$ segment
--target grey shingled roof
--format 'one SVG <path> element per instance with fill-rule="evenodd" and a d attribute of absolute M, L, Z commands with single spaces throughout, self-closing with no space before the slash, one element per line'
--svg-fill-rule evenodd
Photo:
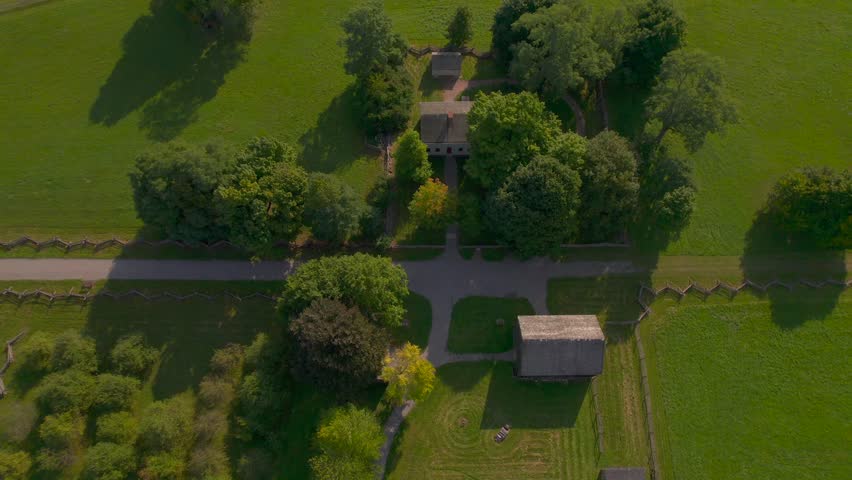
<path fill-rule="evenodd" d="M 426 143 L 467 143 L 468 126 L 467 115 L 473 103 L 469 100 L 460 102 L 425 102 L 420 104 L 421 117 L 420 132 L 422 141 Z"/>
<path fill-rule="evenodd" d="M 538 315 L 536 316 L 519 316 L 518 319 L 522 338 L 529 340 L 557 339 L 580 340 L 604 340 L 604 336 L 597 319 L 595 315 Z"/>
<path fill-rule="evenodd" d="M 605 338 L 596 317 L 592 315 L 541 315 L 537 316 L 519 316 L 517 331 L 518 339 L 517 372 L 520 377 L 547 378 L 571 378 L 596 376 L 602 373 L 604 360 Z"/>
<path fill-rule="evenodd" d="M 461 74 L 462 62 L 463 59 L 460 53 L 456 52 L 434 52 L 431 56 L 431 66 L 433 75 L 441 74 L 442 75 L 451 74 L 457 76 Z"/>
<path fill-rule="evenodd" d="M 626 468 L 620 467 L 618 468 L 610 468 L 602 469 L 600 473 L 599 480 L 646 480 L 645 468 Z"/>

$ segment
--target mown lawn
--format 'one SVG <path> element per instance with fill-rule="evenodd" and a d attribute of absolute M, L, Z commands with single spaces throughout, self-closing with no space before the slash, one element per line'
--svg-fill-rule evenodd
<path fill-rule="evenodd" d="M 654 313 L 643 326 L 643 338 L 651 374 L 656 432 L 664 478 L 714 479 L 721 478 L 775 479 L 782 478 L 813 479 L 839 479 L 852 477 L 852 457 L 847 446 L 852 444 L 852 396 L 850 358 L 852 351 L 852 295 L 832 290 L 818 291 L 799 289 L 764 298 L 744 293 L 733 301 L 716 295 L 706 301 L 690 298 L 682 301 L 664 300 L 654 303 Z"/>
<path fill-rule="evenodd" d="M 535 313 L 533 307 L 527 299 L 521 298 L 475 297 L 462 298 L 453 307 L 448 342 L 448 348 L 450 352 L 459 353 L 495 353 L 507 351 L 513 348 L 513 334 L 518 315 L 531 315 Z M 502 324 L 498 324 L 498 320 L 502 320 Z"/>
<path fill-rule="evenodd" d="M 416 406 L 404 423 L 390 456 L 387 474 L 388 479 L 467 479 L 478 478 L 501 479 L 592 479 L 597 473 L 595 433 L 589 383 L 555 384 L 523 382 L 513 377 L 511 363 L 479 362 L 446 365 L 438 370 L 438 383 L 429 397 Z M 493 437 L 505 423 L 511 425 L 510 435 L 503 443 L 495 444 Z"/>

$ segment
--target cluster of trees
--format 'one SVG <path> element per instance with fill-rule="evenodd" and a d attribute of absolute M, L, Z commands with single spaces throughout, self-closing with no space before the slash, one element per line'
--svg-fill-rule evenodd
<path fill-rule="evenodd" d="M 371 213 L 366 204 L 349 186 L 333 176 L 319 173 L 309 175 L 297 162 L 294 148 L 269 137 L 258 137 L 249 142 L 240 152 L 214 143 L 198 146 L 175 142 L 159 145 L 139 156 L 130 178 L 138 215 L 148 225 L 156 228 L 170 238 L 191 242 L 211 242 L 226 239 L 250 251 L 260 252 L 271 247 L 277 242 L 293 239 L 305 223 L 310 228 L 315 239 L 342 244 L 360 232 L 361 224 Z"/>
<path fill-rule="evenodd" d="M 438 230 L 443 228 L 452 221 L 455 215 L 456 200 L 449 192 L 448 186 L 436 178 L 431 178 L 433 174 L 432 167 L 429 161 L 426 146 L 421 140 L 419 134 L 413 130 L 408 130 L 400 136 L 394 149 L 395 169 L 395 176 L 400 185 L 406 189 L 415 188 L 408 207 L 411 220 L 417 228 L 421 228 L 425 230 Z"/>

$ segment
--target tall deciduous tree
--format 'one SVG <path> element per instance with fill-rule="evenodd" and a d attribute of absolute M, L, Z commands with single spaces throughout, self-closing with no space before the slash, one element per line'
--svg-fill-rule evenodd
<path fill-rule="evenodd" d="M 372 0 L 351 11 L 341 24 L 345 34 L 339 43 L 346 48 L 346 59 L 344 66 L 347 73 L 363 78 L 367 77 L 376 70 L 401 66 L 405 57 L 407 46 L 404 40 L 399 34 L 394 32 L 391 20 L 384 11 L 382 4 L 379 0 Z"/>
<path fill-rule="evenodd" d="M 425 143 L 421 141 L 419 133 L 414 130 L 409 130 L 400 136 L 397 142 L 393 157 L 395 161 L 395 174 L 398 179 L 403 182 L 420 185 L 426 182 L 432 175 L 432 167 L 428 159 L 428 155 Z"/>
<path fill-rule="evenodd" d="M 289 329 L 294 339 L 293 372 L 296 377 L 308 381 L 321 388 L 342 393 L 351 393 L 374 383 L 380 372 L 382 359 L 388 347 L 389 340 L 384 330 L 370 322 L 354 307 L 348 307 L 336 300 L 317 299 L 294 320 L 290 324 Z"/>
<path fill-rule="evenodd" d="M 647 115 L 651 121 L 658 122 L 660 129 L 653 144 L 658 145 L 668 131 L 674 131 L 682 136 L 688 148 L 694 151 L 702 145 L 707 134 L 720 131 L 728 123 L 736 121 L 737 116 L 734 106 L 727 98 L 721 60 L 702 51 L 689 49 L 679 49 L 671 52 L 663 59 L 660 74 L 650 96 L 646 102 Z"/>
<path fill-rule="evenodd" d="M 669 239 L 687 225 L 694 207 L 695 188 L 690 177 L 690 169 L 684 160 L 671 156 L 666 147 L 660 147 L 651 152 L 639 165 L 640 190 L 639 199 L 639 236 L 656 242 Z"/>
<path fill-rule="evenodd" d="M 323 421 L 315 436 L 315 443 L 321 454 L 312 458 L 310 462 L 313 475 L 317 480 L 337 480 L 341 479 L 368 480 L 375 478 L 375 467 L 385 438 L 378 420 L 371 412 L 350 405 L 332 410 Z"/>
<path fill-rule="evenodd" d="M 201 23 L 207 28 L 223 29 L 227 33 L 236 35 L 238 39 L 248 39 L 251 35 L 253 25 L 257 15 L 257 7 L 261 0 L 180 0 L 183 10 L 189 14 L 190 18 Z"/>
<path fill-rule="evenodd" d="M 414 101 L 414 90 L 411 77 L 407 70 L 400 66 L 387 66 L 383 68 L 376 68 L 369 74 L 358 78 L 356 84 L 357 104 L 364 122 L 365 131 L 369 134 L 389 133 L 401 131 L 407 127 Z"/>
<path fill-rule="evenodd" d="M 450 46 L 457 47 L 461 47 L 467 44 L 473 37 L 473 32 L 471 23 L 472 19 L 472 15 L 470 9 L 466 6 L 461 6 L 457 8 L 454 16 L 449 25 L 445 34 Z"/>
<path fill-rule="evenodd" d="M 636 19 L 636 25 L 629 41 L 625 46 L 623 56 L 623 71 L 628 80 L 647 86 L 658 75 L 663 58 L 670 52 L 679 48 L 683 44 L 686 31 L 686 23 L 670 0 L 646 0 L 632 7 L 632 12 Z"/>
<path fill-rule="evenodd" d="M 628 142 L 615 132 L 607 130 L 599 134 L 589 142 L 587 162 L 581 170 L 582 186 L 581 192 L 582 206 L 580 213 L 581 236 L 588 241 L 597 242 L 612 241 L 627 228 L 628 224 L 634 217 L 637 207 L 639 188 L 636 157 Z"/>
<path fill-rule="evenodd" d="M 452 219 L 454 215 L 454 203 L 449 193 L 447 185 L 437 179 L 429 179 L 426 183 L 420 186 L 414 194 L 409 206 L 409 212 L 414 223 L 419 228 L 432 230 L 445 227 Z"/>
<path fill-rule="evenodd" d="M 392 354 L 385 357 L 381 375 L 381 379 L 388 383 L 386 394 L 390 401 L 399 406 L 409 400 L 416 401 L 423 400 L 433 390 L 436 378 L 435 367 L 423 357 L 420 348 L 407 342 L 404 346 Z"/>
<path fill-rule="evenodd" d="M 581 181 L 578 173 L 554 159 L 547 157 L 538 157 L 529 164 L 519 167 L 489 201 L 487 215 L 493 230 L 498 233 L 500 240 L 512 247 L 524 257 L 549 253 L 557 248 L 563 242 L 573 238 L 577 231 L 577 214 Z"/>
<path fill-rule="evenodd" d="M 333 175 L 322 173 L 312 173 L 309 178 L 309 183 L 305 203 L 304 218 L 314 237 L 321 240 L 337 243 L 343 243 L 358 232 L 362 216 L 366 214 L 367 208 L 365 201 L 349 186 Z"/>
<path fill-rule="evenodd" d="M 494 17 L 494 22 L 491 28 L 492 34 L 491 52 L 495 55 L 495 60 L 500 67 L 505 70 L 509 68 L 512 57 L 511 47 L 527 38 L 529 31 L 521 25 L 514 25 L 524 13 L 532 13 L 541 8 L 551 7 L 555 0 L 503 0 Z"/>
<path fill-rule="evenodd" d="M 471 147 L 471 156 L 465 165 L 466 172 L 485 188 L 497 188 L 518 167 L 527 163 L 535 156 L 546 152 L 551 144 L 561 132 L 561 126 L 559 120 L 538 98 L 535 94 L 527 92 L 505 95 L 498 92 L 490 94 L 478 94 L 475 102 L 468 115 L 469 129 L 468 137 Z"/>

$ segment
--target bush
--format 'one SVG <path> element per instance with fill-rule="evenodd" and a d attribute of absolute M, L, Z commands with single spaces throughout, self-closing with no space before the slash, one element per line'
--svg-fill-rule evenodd
<path fill-rule="evenodd" d="M 79 415 L 68 412 L 56 415 L 49 415 L 45 417 L 39 429 L 39 436 L 43 444 L 48 448 L 54 450 L 62 450 L 69 449 L 79 443 L 84 431 L 84 424 L 82 419 Z"/>
<path fill-rule="evenodd" d="M 337 300 L 318 299 L 311 304 L 298 318 L 291 322 L 289 329 L 294 341 L 293 370 L 297 377 L 310 382 L 324 389 L 347 393 L 360 389 L 375 382 L 380 372 L 382 360 L 388 348 L 389 340 L 385 331 L 371 323 L 355 308 L 348 308 Z"/>
<path fill-rule="evenodd" d="M 155 348 L 146 346 L 141 334 L 133 334 L 120 338 L 112 350 L 110 356 L 113 367 L 118 374 L 140 377 L 144 377 L 148 370 L 157 360 L 159 353 Z"/>
<path fill-rule="evenodd" d="M 50 473 L 50 478 L 55 478 L 59 476 L 54 473 L 65 469 L 75 463 L 77 457 L 73 451 L 68 449 L 62 450 L 55 450 L 44 448 L 39 450 L 35 458 L 35 462 L 39 471 Z"/>
<path fill-rule="evenodd" d="M 36 397 L 39 406 L 45 413 L 57 413 L 73 411 L 84 412 L 92 405 L 96 383 L 95 377 L 78 370 L 68 370 L 50 374 L 45 377 L 37 388 Z"/>
<path fill-rule="evenodd" d="M 15 351 L 20 354 L 21 362 L 21 368 L 34 374 L 48 372 L 52 366 L 52 360 L 55 340 L 44 332 L 39 331 L 34 333 L 26 338 L 20 351 Z"/>
<path fill-rule="evenodd" d="M 94 340 L 81 336 L 78 331 L 68 330 L 56 337 L 53 350 L 53 354 L 51 362 L 53 370 L 75 369 L 88 373 L 95 373 L 97 370 L 97 360 Z"/>
<path fill-rule="evenodd" d="M 38 416 L 35 406 L 31 402 L 15 401 L 10 401 L 12 405 L 7 405 L 8 409 L 4 415 L 0 416 L 0 442 L 8 444 L 12 444 L 24 442 L 32 430 L 34 426 Z M 10 402 L 7 398 L 6 402 Z"/>
<path fill-rule="evenodd" d="M 86 464 L 83 474 L 84 478 L 94 480 L 123 480 L 136 469 L 136 457 L 132 446 L 128 445 L 120 445 L 112 443 L 101 442 L 88 449 L 86 457 Z"/>
<path fill-rule="evenodd" d="M 425 143 L 422 142 L 418 132 L 414 130 L 408 130 L 398 138 L 393 156 L 395 161 L 394 165 L 394 169 L 396 177 L 400 182 L 421 185 L 425 183 L 433 174 L 431 163 L 429 161 Z"/>
<path fill-rule="evenodd" d="M 375 474 L 373 468 L 380 455 L 380 449 L 384 442 L 385 438 L 378 420 L 370 411 L 349 406 L 332 410 L 323 421 L 315 436 L 315 443 L 322 453 L 310 461 L 315 478 L 324 479 L 346 478 L 351 479 L 365 479 L 374 478 Z"/>
<path fill-rule="evenodd" d="M 186 470 L 186 463 L 181 455 L 171 452 L 166 452 L 155 455 L 152 455 L 145 458 L 144 467 L 139 473 L 141 480 L 169 480 L 182 479 Z"/>
<path fill-rule="evenodd" d="M 322 173 L 312 173 L 309 178 L 308 190 L 306 196 L 304 217 L 306 225 L 310 227 L 312 235 L 319 240 L 341 244 L 347 241 L 359 231 L 361 219 L 367 211 L 366 203 L 351 187 L 333 175 Z"/>
<path fill-rule="evenodd" d="M 204 408 L 212 409 L 225 408 L 232 402 L 235 396 L 235 389 L 233 384 L 225 380 L 214 378 L 206 378 L 201 381 L 199 388 L 199 401 Z"/>
<path fill-rule="evenodd" d="M 238 421 L 244 432 L 250 435 L 258 435 L 269 438 L 280 432 L 279 427 L 285 412 L 283 406 L 288 399 L 288 393 L 285 383 L 289 376 L 284 363 L 285 354 L 281 347 L 281 343 L 272 340 L 265 334 L 258 334 L 254 341 L 246 350 L 246 368 L 252 372 L 244 377 L 238 389 L 238 401 L 237 405 Z"/>
<path fill-rule="evenodd" d="M 420 186 L 414 194 L 408 208 L 411 219 L 416 227 L 428 230 L 435 230 L 445 228 L 453 219 L 455 215 L 454 199 L 450 195 L 447 185 L 436 179 L 429 179 L 426 183 Z"/>
<path fill-rule="evenodd" d="M 0 449 L 0 478 L 7 480 L 25 480 L 32 465 L 32 460 L 27 452 L 19 451 L 13 451 L 5 449 Z"/>
<path fill-rule="evenodd" d="M 110 374 L 102 374 L 97 376 L 97 383 L 94 402 L 94 406 L 102 411 L 109 411 L 128 410 L 132 407 L 135 397 L 139 391 L 140 385 L 140 381 L 134 378 Z"/>
<path fill-rule="evenodd" d="M 207 446 L 203 448 L 195 449 L 190 456 L 187 470 L 191 478 L 195 478 L 215 480 L 220 480 L 230 479 L 229 459 L 224 449 L 211 446 Z"/>
<path fill-rule="evenodd" d="M 235 344 L 229 344 L 224 347 L 215 351 L 210 362 L 211 375 L 218 377 L 230 382 L 236 382 L 242 375 L 242 371 L 244 363 L 244 354 L 242 346 Z"/>
<path fill-rule="evenodd" d="M 170 452 L 176 454 L 186 452 L 191 444 L 194 408 L 191 396 L 185 395 L 179 395 L 163 401 L 154 402 L 144 412 L 139 427 L 139 444 L 144 451 L 151 452 Z"/>
<path fill-rule="evenodd" d="M 129 412 L 117 412 L 98 417 L 96 425 L 96 441 L 124 445 L 133 445 L 138 435 L 139 426 L 138 421 L 134 415 Z"/>

